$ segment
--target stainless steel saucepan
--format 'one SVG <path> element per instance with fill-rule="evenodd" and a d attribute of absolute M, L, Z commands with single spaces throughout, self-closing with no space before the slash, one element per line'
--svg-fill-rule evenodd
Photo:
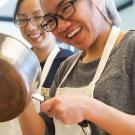
<path fill-rule="evenodd" d="M 32 50 L 18 40 L 10 36 L 3 34 L 0 33 L 0 122 L 10 120 L 14 118 L 21 113 L 28 103 L 34 90 L 38 87 L 40 80 L 41 70 L 39 62 L 36 56 L 32 51 Z"/>

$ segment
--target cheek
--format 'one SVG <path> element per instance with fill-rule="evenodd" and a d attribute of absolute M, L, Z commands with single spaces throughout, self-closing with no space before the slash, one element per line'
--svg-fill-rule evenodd
<path fill-rule="evenodd" d="M 20 28 L 21 35 L 22 35 L 25 40 L 30 41 L 30 39 L 28 37 L 24 28 Z"/>
<path fill-rule="evenodd" d="M 39 32 L 40 30 L 42 34 L 46 37 L 46 32 L 43 28 L 39 26 L 38 28 Z"/>
<path fill-rule="evenodd" d="M 56 31 L 58 30 L 54 30 L 52 33 L 55 37 L 61 40 L 62 36 L 59 32 Z"/>
<path fill-rule="evenodd" d="M 24 28 L 20 28 L 21 33 L 24 38 L 26 38 L 26 33 Z"/>
<path fill-rule="evenodd" d="M 63 42 L 67 44 L 70 44 L 66 41 L 68 40 L 61 34 L 57 32 L 56 33 L 56 29 L 55 31 L 51 33 L 58 39 Z"/>

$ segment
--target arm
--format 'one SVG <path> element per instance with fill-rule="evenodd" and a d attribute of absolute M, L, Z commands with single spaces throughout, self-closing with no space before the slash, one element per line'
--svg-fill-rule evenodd
<path fill-rule="evenodd" d="M 44 135 L 45 133 L 45 125 L 43 120 L 37 113 L 34 108 L 34 106 L 32 102 L 32 100 L 21 114 L 20 113 L 19 120 L 20 125 L 23 135 Z"/>
<path fill-rule="evenodd" d="M 85 118 L 91 121 L 109 133 L 113 135 L 134 135 L 135 133 L 135 116 L 124 113 L 118 110 L 103 103 L 95 99 L 90 99 L 92 100 L 88 103 L 91 104 L 92 102 L 91 108 L 89 108 L 89 110 L 84 113 L 86 113 Z"/>
<path fill-rule="evenodd" d="M 113 108 L 97 100 L 86 96 L 78 95 L 70 95 L 66 94 L 65 96 L 64 94 L 59 96 L 58 96 L 51 99 L 43 103 L 41 108 L 44 112 L 48 113 L 49 116 L 54 116 L 58 119 L 67 124 L 73 124 L 78 123 L 84 120 L 88 120 L 94 123 L 98 126 L 103 129 L 107 132 L 113 135 L 135 135 L 135 116 L 124 113 Z"/>

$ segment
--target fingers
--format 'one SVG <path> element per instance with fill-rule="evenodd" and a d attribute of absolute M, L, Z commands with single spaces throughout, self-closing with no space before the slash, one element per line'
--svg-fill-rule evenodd
<path fill-rule="evenodd" d="M 67 95 L 60 95 L 53 98 L 42 103 L 41 108 L 42 111 L 46 113 L 49 117 L 54 117 L 59 120 L 66 124 L 74 124 L 79 122 L 83 120 L 84 114 L 83 116 L 82 109 L 80 109 L 85 107 L 80 107 L 80 103 L 78 102 L 80 98 L 79 98 L 76 96 L 70 96 L 66 94 Z M 81 104 L 82 106 L 84 105 L 82 104 Z"/>
<path fill-rule="evenodd" d="M 42 111 L 48 114 L 49 117 L 51 117 L 55 116 L 57 112 L 59 109 L 58 110 L 60 102 L 60 101 L 58 97 L 55 97 L 46 101 L 41 104 L 41 111 Z"/>
<path fill-rule="evenodd" d="M 53 99 L 50 99 L 46 101 L 41 104 L 41 111 L 45 112 L 49 112 L 52 108 L 55 102 L 55 98 L 51 98 Z"/>
<path fill-rule="evenodd" d="M 60 97 L 56 96 L 58 97 L 55 97 L 42 103 L 41 107 L 41 111 L 45 112 L 49 117 L 57 117 L 55 118 L 60 120 L 64 118 L 65 118 L 65 117 L 64 113 L 65 114 L 64 110 L 65 112 L 63 104 L 62 105 Z"/>

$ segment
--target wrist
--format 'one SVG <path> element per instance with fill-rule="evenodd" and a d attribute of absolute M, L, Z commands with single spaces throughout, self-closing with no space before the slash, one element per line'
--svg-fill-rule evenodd
<path fill-rule="evenodd" d="M 92 122 L 98 121 L 96 120 L 100 118 L 97 117 L 100 117 L 102 112 L 104 112 L 104 106 L 103 108 L 104 104 L 104 103 L 101 102 L 96 99 L 88 97 L 90 98 L 87 100 L 87 103 L 85 107 L 84 115 L 84 119 Z"/>

